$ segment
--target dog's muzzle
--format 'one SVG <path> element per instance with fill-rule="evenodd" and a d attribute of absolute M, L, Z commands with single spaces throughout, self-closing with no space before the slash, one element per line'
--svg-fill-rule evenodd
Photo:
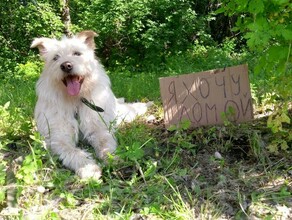
<path fill-rule="evenodd" d="M 80 93 L 82 82 L 83 84 L 84 77 L 73 73 L 73 65 L 71 62 L 67 61 L 65 62 L 63 62 L 60 66 L 61 70 L 65 73 L 65 77 L 62 80 L 67 89 L 67 93 L 72 96 L 76 96 Z"/>

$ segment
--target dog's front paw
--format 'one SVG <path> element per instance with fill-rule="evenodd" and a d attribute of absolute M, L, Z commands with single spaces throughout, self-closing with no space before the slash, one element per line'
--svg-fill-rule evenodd
<path fill-rule="evenodd" d="M 116 149 L 117 145 L 115 138 L 110 134 L 108 134 L 108 135 L 101 139 L 98 146 L 96 147 L 95 148 L 96 153 L 97 157 L 101 159 L 106 162 L 110 154 L 113 154 Z"/>
<path fill-rule="evenodd" d="M 87 179 L 92 178 L 96 180 L 97 180 L 101 177 L 102 173 L 102 171 L 100 167 L 98 165 L 94 164 L 88 164 L 83 167 L 78 169 L 76 172 L 77 175 L 82 179 Z"/>

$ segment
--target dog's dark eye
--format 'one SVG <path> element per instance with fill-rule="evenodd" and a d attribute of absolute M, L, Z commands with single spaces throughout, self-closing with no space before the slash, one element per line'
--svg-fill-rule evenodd
<path fill-rule="evenodd" d="M 55 55 L 53 59 L 55 61 L 56 61 L 61 57 L 59 55 Z"/>
<path fill-rule="evenodd" d="M 72 54 L 75 56 L 81 56 L 81 53 L 77 51 L 76 51 Z"/>

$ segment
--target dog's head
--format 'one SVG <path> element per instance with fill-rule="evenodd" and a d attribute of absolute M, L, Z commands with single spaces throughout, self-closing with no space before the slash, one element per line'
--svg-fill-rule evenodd
<path fill-rule="evenodd" d="M 94 38 L 96 35 L 96 33 L 92 31 L 82 31 L 76 35 L 71 38 L 64 38 L 60 40 L 53 39 L 47 38 L 36 38 L 32 43 L 31 48 L 38 48 L 41 56 L 45 62 L 45 66 L 42 75 L 50 80 L 55 84 L 60 86 L 64 88 L 70 96 L 75 96 L 79 95 L 83 83 L 93 77 L 92 74 L 96 66 L 97 61 L 95 60 L 94 51 L 95 47 Z"/>

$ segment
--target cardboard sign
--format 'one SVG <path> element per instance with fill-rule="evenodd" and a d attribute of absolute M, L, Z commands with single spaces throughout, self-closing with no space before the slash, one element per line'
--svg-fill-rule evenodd
<path fill-rule="evenodd" d="M 160 78 L 160 88 L 164 111 L 164 118 L 166 127 L 177 124 L 176 125 L 185 120 L 189 120 L 193 127 L 207 125 L 222 124 L 227 119 L 237 123 L 247 121 L 253 119 L 253 109 L 248 74 L 248 69 L 247 64 L 223 69 L 213 70 L 191 74 Z"/>

